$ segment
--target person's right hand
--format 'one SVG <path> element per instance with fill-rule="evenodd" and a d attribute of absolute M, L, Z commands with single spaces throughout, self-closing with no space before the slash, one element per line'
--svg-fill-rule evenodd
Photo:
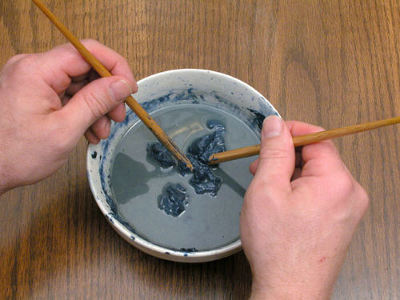
<path fill-rule="evenodd" d="M 355 181 L 341 160 L 332 142 L 325 141 L 303 147 L 301 154 L 303 164 L 295 166 L 295 153 L 291 137 L 318 131 L 322 128 L 299 122 L 283 122 L 279 117 L 270 117 L 265 120 L 262 133 L 260 158 L 249 168 L 255 175 L 246 193 L 241 215 L 241 238 L 244 250 L 250 264 L 253 275 L 252 299 L 324 299 L 329 298 L 333 285 L 344 259 L 346 251 L 356 227 L 368 207 L 368 196 L 361 186 Z"/>
<path fill-rule="evenodd" d="M 16 186 L 33 183 L 45 178 L 58 169 L 67 160 L 69 152 L 74 148 L 84 133 L 90 143 L 96 143 L 110 135 L 110 119 L 119 122 L 125 119 L 125 107 L 123 102 L 128 95 L 137 91 L 137 85 L 127 62 L 121 55 L 94 40 L 87 40 L 82 43 L 94 54 L 114 76 L 93 80 L 96 76 L 92 77 L 91 67 L 71 44 L 62 45 L 44 53 L 18 55 L 11 58 L 0 72 L 0 139 L 2 147 L 0 149 L 0 194 Z"/>

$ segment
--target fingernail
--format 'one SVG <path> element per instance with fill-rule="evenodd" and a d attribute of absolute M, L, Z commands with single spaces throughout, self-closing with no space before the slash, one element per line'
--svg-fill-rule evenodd
<path fill-rule="evenodd" d="M 111 94 L 114 100 L 119 101 L 123 101 L 128 96 L 132 93 L 132 89 L 128 82 L 127 81 L 122 79 L 123 80 L 118 80 L 113 82 L 110 84 L 110 88 Z"/>
<path fill-rule="evenodd" d="M 262 134 L 264 138 L 270 138 L 275 137 L 280 135 L 282 131 L 282 119 L 279 117 L 274 115 L 266 118 L 263 123 Z"/>

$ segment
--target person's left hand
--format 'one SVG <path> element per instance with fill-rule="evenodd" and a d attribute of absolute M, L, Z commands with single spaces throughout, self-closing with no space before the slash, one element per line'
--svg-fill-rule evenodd
<path fill-rule="evenodd" d="M 110 129 L 110 119 L 121 122 L 125 117 L 125 107 L 123 101 L 128 95 L 137 91 L 137 85 L 126 60 L 117 53 L 94 40 L 89 40 L 82 42 L 102 63 L 114 76 L 91 81 L 97 77 L 88 64 L 71 44 L 57 47 L 45 53 L 13 56 L 6 64 L 0 74 L 0 139 L 1 143 L 0 154 L 0 193 L 17 186 L 36 182 L 48 176 L 56 170 L 67 160 L 68 154 L 75 146 L 83 134 L 90 143 L 97 143 L 101 139 L 108 137 Z"/>

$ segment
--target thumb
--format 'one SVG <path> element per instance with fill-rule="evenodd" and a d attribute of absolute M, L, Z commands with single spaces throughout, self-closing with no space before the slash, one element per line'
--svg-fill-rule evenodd
<path fill-rule="evenodd" d="M 68 124 L 81 135 L 98 119 L 109 112 L 119 104 L 124 101 L 126 97 L 132 93 L 134 84 L 129 82 L 128 80 L 120 76 L 110 76 L 112 77 L 100 78 L 90 83 L 76 93 L 69 101 L 66 106 L 62 108 L 62 112 Z"/>
<path fill-rule="evenodd" d="M 288 191 L 291 189 L 290 180 L 294 170 L 295 160 L 295 153 L 291 135 L 284 121 L 279 117 L 275 116 L 271 116 L 264 119 L 261 137 L 261 146 L 257 169 L 254 179 L 262 182 L 265 187 L 269 186 L 275 190 Z"/>

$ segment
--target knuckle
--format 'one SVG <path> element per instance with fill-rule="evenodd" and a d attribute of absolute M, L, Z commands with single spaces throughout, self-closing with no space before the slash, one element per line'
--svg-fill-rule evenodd
<path fill-rule="evenodd" d="M 22 54 L 22 55 L 19 60 L 19 62 L 21 62 L 31 64 L 35 62 L 37 57 L 36 56 L 35 54 Z"/>
<path fill-rule="evenodd" d="M 342 181 L 342 186 L 343 190 L 347 193 L 352 193 L 350 192 L 354 191 L 355 185 L 356 183 L 354 179 L 350 176 L 344 176 L 343 183 Z"/>
<path fill-rule="evenodd" d="M 338 177 L 338 186 L 341 190 L 343 194 L 348 196 L 343 197 L 343 201 L 345 201 L 345 203 L 349 203 L 349 198 L 352 199 L 353 207 L 354 208 L 353 212 L 359 217 L 363 216 L 367 209 L 369 205 L 369 197 L 367 193 L 361 185 L 348 173 Z"/>
<path fill-rule="evenodd" d="M 12 85 L 13 84 L 20 81 L 24 78 L 28 76 L 36 70 L 36 56 L 32 54 L 21 54 L 13 57 L 7 62 L 1 71 L 1 76 L 0 81 L 1 85 L 6 84 Z"/>
<path fill-rule="evenodd" d="M 99 93 L 97 94 L 92 91 L 89 91 L 82 96 L 83 100 L 92 116 L 96 120 L 105 114 L 109 111 L 109 107 L 108 103 L 110 103 L 111 102 L 107 93 Z"/>
<path fill-rule="evenodd" d="M 82 43 L 86 45 L 98 45 L 101 43 L 96 40 L 92 38 L 88 38 L 86 39 L 81 40 Z"/>
<path fill-rule="evenodd" d="M 7 66 L 12 66 L 12 69 L 17 72 L 21 71 L 24 72 L 27 70 L 31 69 L 34 65 L 36 60 L 35 56 L 31 54 L 21 54 L 13 57 L 8 61 Z"/>
<path fill-rule="evenodd" d="M 357 188 L 358 200 L 359 200 L 361 208 L 363 213 L 368 209 L 370 200 L 369 196 L 365 189 L 360 185 L 358 183 Z"/>
<path fill-rule="evenodd" d="M 25 57 L 29 56 L 29 54 L 18 54 L 14 56 L 9 59 L 6 65 L 11 65 L 16 63 L 22 59 L 26 58 Z"/>
<path fill-rule="evenodd" d="M 14 63 L 16 70 L 25 72 L 27 70 L 35 69 L 36 67 L 37 60 L 37 56 L 32 54 L 27 54 L 29 55 L 25 55 L 18 60 Z"/>
<path fill-rule="evenodd" d="M 351 195 L 353 192 L 354 194 L 355 184 L 356 183 L 354 180 L 351 175 L 346 172 L 339 172 L 335 177 L 336 185 L 339 192 L 340 190 L 343 195 Z"/>
<path fill-rule="evenodd" d="M 261 159 L 287 159 L 289 156 L 289 154 L 285 151 L 283 149 L 277 148 L 265 148 L 261 149 L 259 157 Z"/>

